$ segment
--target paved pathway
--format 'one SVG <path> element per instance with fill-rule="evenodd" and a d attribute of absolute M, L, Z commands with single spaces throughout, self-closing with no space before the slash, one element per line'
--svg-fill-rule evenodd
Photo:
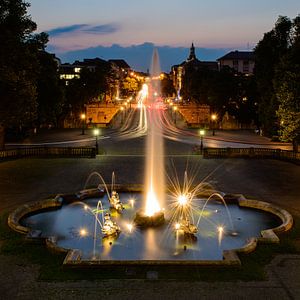
<path fill-rule="evenodd" d="M 267 137 L 260 136 L 249 130 L 223 130 L 225 131 L 220 130 L 216 132 L 215 136 L 213 136 L 211 131 L 207 131 L 204 140 L 205 144 L 212 147 L 248 147 L 252 145 L 258 146 L 287 149 L 291 149 L 292 147 L 290 143 L 273 142 Z M 44 129 L 37 135 L 29 137 L 22 142 L 14 143 L 11 142 L 6 144 L 6 148 L 11 148 L 16 146 L 32 144 L 35 145 L 39 145 L 44 143 L 48 145 L 52 145 L 59 144 L 63 146 L 69 144 L 77 146 L 88 145 L 94 145 L 95 138 L 91 129 L 85 131 L 86 135 L 82 135 L 80 129 L 62 129 L 60 130 L 56 129 L 46 130 Z M 100 140 L 105 140 L 103 144 L 107 143 L 114 131 L 110 129 L 101 129 Z M 198 133 L 198 130 L 190 130 L 190 132 Z M 113 141 L 118 140 L 116 135 Z M 198 141 L 196 137 L 195 143 Z"/>
<path fill-rule="evenodd" d="M 257 282 L 186 282 L 171 280 L 107 280 L 88 282 L 90 281 L 58 282 L 42 282 L 37 280 L 38 274 L 38 266 L 32 265 L 27 265 L 20 262 L 16 264 L 15 258 L 11 260 L 7 257 L 0 256 L 1 271 L 0 282 L 1 299 L 20 299 L 24 300 L 39 299 L 125 299 L 173 299 L 253 299 L 292 300 L 300 299 L 300 255 L 281 255 L 276 257 L 266 269 L 268 276 L 267 281 Z"/>

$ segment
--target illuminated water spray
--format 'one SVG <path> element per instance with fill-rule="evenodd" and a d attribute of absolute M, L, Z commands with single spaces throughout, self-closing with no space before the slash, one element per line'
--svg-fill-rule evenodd
<path fill-rule="evenodd" d="M 146 180 L 145 184 L 146 190 L 146 201 L 145 214 L 148 216 L 152 216 L 161 210 L 161 206 L 164 202 L 164 182 L 165 184 L 164 175 L 164 154 L 162 130 L 162 125 L 160 115 L 162 111 L 155 109 L 154 105 L 160 93 L 160 82 L 159 78 L 160 72 L 160 67 L 158 53 L 156 49 L 155 49 L 153 54 L 151 67 L 150 71 L 151 79 L 149 83 L 148 94 L 148 106 L 152 109 L 148 109 L 149 113 L 148 131 L 146 145 Z"/>

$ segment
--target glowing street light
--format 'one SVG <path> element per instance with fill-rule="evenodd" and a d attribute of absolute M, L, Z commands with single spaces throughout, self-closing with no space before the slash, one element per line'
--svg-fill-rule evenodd
<path fill-rule="evenodd" d="M 86 134 L 85 133 L 85 122 L 86 116 L 83 112 L 80 116 L 82 123 L 82 135 Z"/>
<path fill-rule="evenodd" d="M 93 132 L 93 133 L 95 137 L 95 142 L 96 152 L 96 156 L 98 153 L 98 149 L 99 151 L 98 146 L 98 137 L 100 133 L 100 130 L 97 128 L 95 128 Z"/>
<path fill-rule="evenodd" d="M 217 119 L 217 115 L 216 114 L 212 114 L 211 116 L 212 124 L 212 134 L 214 137 L 215 133 L 215 123 Z"/>
<path fill-rule="evenodd" d="M 203 138 L 205 134 L 205 130 L 203 129 L 202 129 L 199 131 L 200 135 L 200 153 L 202 156 L 203 152 Z"/>

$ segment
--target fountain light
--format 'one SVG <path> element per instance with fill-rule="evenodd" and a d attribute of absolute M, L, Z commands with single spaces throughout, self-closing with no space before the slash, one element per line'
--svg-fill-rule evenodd
<path fill-rule="evenodd" d="M 132 223 L 128 223 L 127 225 L 126 223 L 127 228 L 130 233 L 132 233 L 133 229 L 134 229 L 134 225 Z"/>
<path fill-rule="evenodd" d="M 180 229 L 180 224 L 178 223 L 175 224 L 175 229 L 178 230 Z"/>
<path fill-rule="evenodd" d="M 151 217 L 156 213 L 160 212 L 160 210 L 161 210 L 157 199 L 152 188 L 151 187 L 147 195 L 147 200 L 146 204 L 145 215 Z"/>
<path fill-rule="evenodd" d="M 84 210 L 88 210 L 88 205 L 84 205 Z"/>
<path fill-rule="evenodd" d="M 218 231 L 221 235 L 222 234 L 224 230 L 225 229 L 221 226 L 218 227 Z"/>
<path fill-rule="evenodd" d="M 129 201 L 132 208 L 134 207 L 134 203 L 135 203 L 134 199 L 130 199 Z"/>
<path fill-rule="evenodd" d="M 221 226 L 220 226 L 217 228 L 218 232 L 218 243 L 220 247 L 222 241 L 224 230 L 225 229 Z"/>
<path fill-rule="evenodd" d="M 181 206 L 185 206 L 187 204 L 188 200 L 187 196 L 188 195 L 183 194 L 179 195 L 178 200 L 178 202 Z"/>
<path fill-rule="evenodd" d="M 159 205 L 159 203 L 155 194 L 153 190 L 152 186 L 151 186 L 147 194 L 145 211 L 142 210 L 137 212 L 134 221 L 137 226 L 145 227 L 154 226 L 154 227 L 162 225 L 165 222 L 164 213 L 161 209 Z"/>
<path fill-rule="evenodd" d="M 79 233 L 81 237 L 86 237 L 88 235 L 88 231 L 86 229 L 82 228 L 83 229 L 80 229 Z"/>

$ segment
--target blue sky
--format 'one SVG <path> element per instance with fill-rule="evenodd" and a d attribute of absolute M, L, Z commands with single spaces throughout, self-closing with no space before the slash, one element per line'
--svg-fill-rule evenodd
<path fill-rule="evenodd" d="M 30 0 L 31 6 L 29 10 L 33 20 L 38 24 L 38 30 L 50 32 L 50 49 L 62 55 L 67 52 L 100 46 L 109 47 L 114 44 L 126 47 L 150 42 L 160 46 L 183 47 L 189 47 L 193 40 L 197 47 L 208 48 L 243 49 L 253 48 L 262 37 L 264 32 L 268 31 L 273 27 L 278 15 L 285 15 L 294 18 L 300 11 L 300 2 L 295 0 L 186 0 L 77 0 Z"/>

